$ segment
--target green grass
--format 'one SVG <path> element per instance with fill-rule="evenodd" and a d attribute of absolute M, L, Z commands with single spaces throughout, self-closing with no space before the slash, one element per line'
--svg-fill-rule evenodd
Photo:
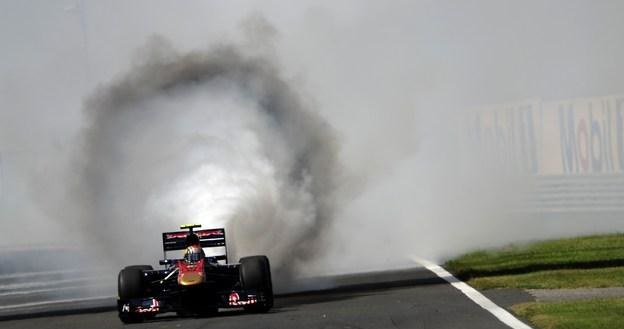
<path fill-rule="evenodd" d="M 535 289 L 624 287 L 624 234 L 605 235 L 553 240 L 521 245 L 513 245 L 497 250 L 483 250 L 470 253 L 448 262 L 445 267 L 462 279 L 467 280 L 469 284 L 479 289 L 506 288 Z M 518 304 L 512 307 L 513 311 L 537 328 L 546 329 L 587 329 L 624 328 L 624 298 L 612 298 L 559 302 Z"/>
<path fill-rule="evenodd" d="M 527 320 L 536 327 L 544 329 L 599 329 L 624 328 L 624 298 L 613 298 L 611 299 L 600 299 L 550 303 L 529 303 L 516 305 L 512 307 L 513 311 Z"/>
<path fill-rule="evenodd" d="M 572 288 L 593 288 L 616 287 L 624 287 L 624 267 L 610 267 L 608 268 L 574 270 L 564 270 L 542 271 L 513 275 L 489 276 L 473 278 L 466 281 L 472 286 L 478 289 L 511 288 L 528 289 L 549 289 Z"/>
<path fill-rule="evenodd" d="M 511 245 L 499 250 L 486 250 L 473 252 L 447 262 L 446 267 L 462 279 L 467 279 L 480 277 L 527 273 L 552 270 L 599 268 L 624 266 L 624 234 L 605 235 L 553 240 L 524 245 Z"/>

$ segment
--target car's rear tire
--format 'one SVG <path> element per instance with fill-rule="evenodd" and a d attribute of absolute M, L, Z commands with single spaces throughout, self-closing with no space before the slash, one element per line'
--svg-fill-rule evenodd
<path fill-rule="evenodd" d="M 274 298 L 273 293 L 269 259 L 265 256 L 251 256 L 249 257 L 240 258 L 240 266 L 239 270 L 240 276 L 240 280 L 243 290 L 255 290 L 265 298 L 261 301 L 254 305 L 245 307 L 245 310 L 253 312 L 267 312 L 273 305 Z"/>

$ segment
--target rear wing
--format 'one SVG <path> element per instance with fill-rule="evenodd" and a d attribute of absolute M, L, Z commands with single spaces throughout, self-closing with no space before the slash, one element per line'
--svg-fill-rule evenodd
<path fill-rule="evenodd" d="M 224 254 L 215 256 L 219 260 L 224 260 L 227 264 L 227 250 L 225 234 L 225 228 L 199 230 L 193 231 L 191 227 L 191 230 L 187 231 L 166 232 L 162 233 L 163 247 L 163 251 L 167 259 L 166 255 L 167 251 L 182 250 L 186 248 L 185 241 L 187 236 L 191 233 L 196 234 L 200 240 L 200 246 L 203 248 L 224 247 Z"/>

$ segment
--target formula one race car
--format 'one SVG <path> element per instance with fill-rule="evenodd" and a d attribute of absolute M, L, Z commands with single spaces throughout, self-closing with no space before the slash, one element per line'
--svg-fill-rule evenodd
<path fill-rule="evenodd" d="M 201 225 L 185 225 L 180 228 L 189 231 L 167 232 L 162 234 L 164 257 L 160 262 L 166 269 L 154 270 L 150 265 L 136 265 L 126 267 L 120 271 L 118 278 L 118 310 L 121 321 L 125 323 L 141 322 L 160 313 L 175 312 L 180 316 L 195 315 L 203 316 L 215 314 L 219 308 L 241 308 L 250 312 L 267 312 L 273 305 L 273 293 L 269 262 L 267 256 L 253 256 L 241 258 L 238 264 L 228 264 L 227 249 L 224 228 L 193 231 Z M 182 259 L 167 259 L 167 251 L 186 250 Z M 203 248 L 220 248 L 224 253 L 206 257 Z"/>

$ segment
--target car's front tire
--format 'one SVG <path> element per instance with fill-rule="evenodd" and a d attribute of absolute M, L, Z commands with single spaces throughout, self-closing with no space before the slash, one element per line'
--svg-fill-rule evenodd
<path fill-rule="evenodd" d="M 129 266 L 121 270 L 118 276 L 118 295 L 120 300 L 126 300 L 144 297 L 143 295 L 145 291 L 143 280 L 143 271 L 153 270 L 152 266 L 146 265 L 132 265 L 134 266 Z M 119 309 L 119 318 L 124 323 L 136 323 L 144 321 L 144 317 L 140 315 L 127 312 L 123 312 Z"/>
<path fill-rule="evenodd" d="M 129 266 L 121 270 L 118 277 L 118 295 L 121 300 L 126 300 L 134 298 L 138 298 L 143 297 L 144 290 L 143 277 L 143 271 L 152 270 L 153 268 L 148 265 L 136 265 L 132 266 Z"/>

